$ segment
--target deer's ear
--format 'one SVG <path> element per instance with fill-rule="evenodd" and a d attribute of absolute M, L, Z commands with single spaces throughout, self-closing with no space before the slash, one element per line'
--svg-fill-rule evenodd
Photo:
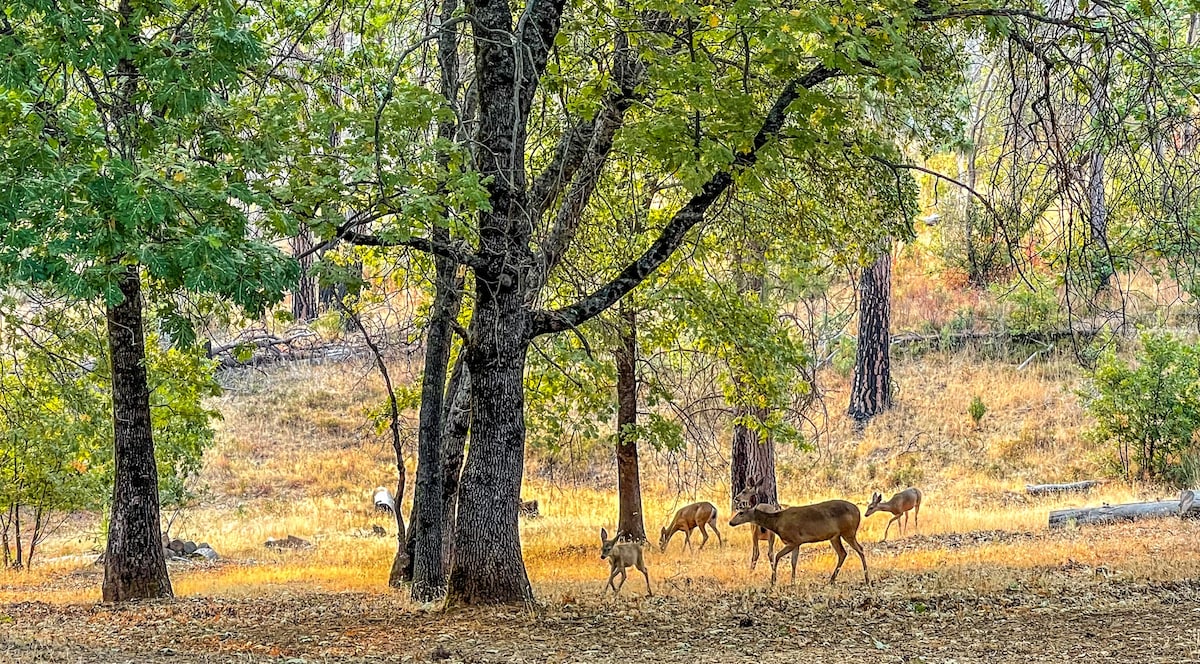
<path fill-rule="evenodd" d="M 602 528 L 601 528 L 600 532 L 600 536 L 602 540 L 602 542 L 606 542 L 608 539 L 607 533 L 606 529 Z"/>

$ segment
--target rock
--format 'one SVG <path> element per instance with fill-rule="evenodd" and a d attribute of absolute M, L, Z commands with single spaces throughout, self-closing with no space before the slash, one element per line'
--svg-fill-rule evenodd
<path fill-rule="evenodd" d="M 387 533 L 384 528 L 376 524 L 372 526 L 372 534 L 378 537 L 385 537 Z"/>
<path fill-rule="evenodd" d="M 185 541 L 183 544 L 183 552 L 185 555 L 189 555 L 195 552 L 199 548 L 194 541 Z"/>
<path fill-rule="evenodd" d="M 519 515 L 531 518 L 536 518 L 540 517 L 539 506 L 537 500 L 531 500 L 529 501 L 521 500 L 519 507 Z"/>
<path fill-rule="evenodd" d="M 204 547 L 199 547 L 191 554 L 195 557 L 201 557 L 210 561 L 217 561 L 220 557 L 211 547 L 206 546 Z"/>
<path fill-rule="evenodd" d="M 196 545 L 197 550 L 198 549 L 207 548 L 213 548 L 206 542 L 202 542 Z"/>
<path fill-rule="evenodd" d="M 169 542 L 165 548 L 175 553 L 173 554 L 179 555 L 183 554 L 185 549 L 185 544 L 182 540 L 174 539 Z"/>

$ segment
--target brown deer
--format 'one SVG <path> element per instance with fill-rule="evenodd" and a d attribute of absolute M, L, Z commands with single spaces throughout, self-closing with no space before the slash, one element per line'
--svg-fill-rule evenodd
<path fill-rule="evenodd" d="M 882 496 L 878 492 L 874 492 L 865 514 L 866 518 L 877 512 L 887 512 L 894 515 L 885 528 L 885 532 L 882 541 L 886 542 L 888 531 L 893 522 L 898 522 L 903 515 L 904 520 L 899 527 L 903 536 L 907 523 L 909 510 L 913 512 L 914 527 L 919 531 L 919 512 L 923 495 L 917 488 L 909 488 L 894 495 L 887 501 L 882 501 Z"/>
<path fill-rule="evenodd" d="M 788 552 L 792 554 L 792 583 L 795 583 L 799 546 L 806 543 L 829 541 L 838 556 L 838 561 L 829 582 L 834 582 L 847 556 L 843 541 L 855 551 L 862 561 L 866 583 L 871 585 L 863 550 L 856 537 L 861 518 L 858 506 L 843 500 L 833 500 L 811 505 L 777 510 L 760 505 L 738 512 L 730 521 L 731 526 L 751 523 L 777 533 L 785 545 L 772 560 L 772 585 L 776 580 L 778 563 Z"/>
<path fill-rule="evenodd" d="M 615 597 L 626 580 L 627 576 L 625 569 L 632 566 L 641 571 L 646 579 L 648 595 L 653 596 L 647 571 L 644 561 L 643 542 L 619 541 L 624 534 L 619 531 L 611 541 L 607 537 L 607 531 L 602 528 L 600 532 L 602 546 L 600 559 L 607 559 L 610 565 L 610 576 L 604 590 L 605 594 L 609 587 L 613 588 Z M 619 573 L 621 577 L 621 583 L 614 586 L 613 581 Z"/>
<path fill-rule="evenodd" d="M 766 501 L 765 478 L 760 478 L 757 482 L 748 484 L 737 494 L 733 498 L 734 509 L 739 511 L 751 508 L 761 504 L 771 506 L 771 503 Z M 752 534 L 752 554 L 750 564 L 750 569 L 754 569 L 760 554 L 758 544 L 762 541 L 766 541 L 768 546 L 768 561 L 773 557 L 775 542 L 775 533 L 762 527 L 754 527 Z"/>
<path fill-rule="evenodd" d="M 710 502 L 697 502 L 683 507 L 676 513 L 672 522 L 666 527 L 662 528 L 659 543 L 660 551 L 665 552 L 670 540 L 676 532 L 685 532 L 685 547 L 691 551 L 690 534 L 693 529 L 699 528 L 703 538 L 699 547 L 701 551 L 709 539 L 706 527 L 711 527 L 718 540 L 719 544 L 723 546 L 723 540 L 716 526 L 717 516 L 717 508 Z"/>

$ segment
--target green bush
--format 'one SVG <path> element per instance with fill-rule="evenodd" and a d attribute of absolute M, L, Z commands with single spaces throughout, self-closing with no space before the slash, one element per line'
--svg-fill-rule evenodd
<path fill-rule="evenodd" d="M 983 401 L 979 396 L 974 396 L 968 407 L 968 412 L 976 426 L 978 427 L 983 417 L 987 411 L 987 407 Z"/>
<path fill-rule="evenodd" d="M 1170 335 L 1160 334 L 1143 334 L 1132 364 L 1109 352 L 1103 355 L 1094 373 L 1090 385 L 1082 394 L 1085 406 L 1097 423 L 1089 435 L 1100 444 L 1115 447 L 1116 467 L 1128 478 L 1163 481 L 1183 487 L 1196 480 L 1196 459 L 1200 452 L 1200 354 L 1200 346 L 1188 345 Z"/>
<path fill-rule="evenodd" d="M 1063 317 L 1056 292 L 1052 286 L 1039 285 L 1032 289 L 1021 286 L 1002 297 L 1012 306 L 1006 317 L 1006 327 L 1011 334 L 1036 334 L 1059 330 L 1063 324 Z"/>

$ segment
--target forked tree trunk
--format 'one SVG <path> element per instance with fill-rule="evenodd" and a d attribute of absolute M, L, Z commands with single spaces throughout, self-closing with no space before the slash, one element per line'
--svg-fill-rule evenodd
<path fill-rule="evenodd" d="M 524 294 L 501 264 L 493 275 L 476 271 L 477 298 L 470 328 L 471 346 L 468 351 L 472 405 L 471 440 L 460 483 L 454 553 L 449 584 L 448 602 L 469 604 L 519 603 L 532 601 L 532 593 L 522 557 L 518 521 L 525 437 L 523 380 L 529 334 L 529 317 L 523 306 Z"/>
<path fill-rule="evenodd" d="M 862 427 L 872 418 L 891 408 L 890 347 L 890 317 L 891 261 L 890 253 L 884 252 L 876 260 L 874 264 L 864 271 L 860 281 L 859 298 L 859 320 L 856 361 L 852 382 L 848 414 Z"/>
<path fill-rule="evenodd" d="M 171 597 L 173 593 L 166 566 L 161 536 L 158 478 L 151 423 L 139 271 L 137 266 L 128 266 L 118 282 L 123 301 L 107 307 L 107 328 L 110 347 L 114 427 L 114 489 L 108 533 L 102 597 L 105 602 L 113 602 L 147 598 Z"/>
<path fill-rule="evenodd" d="M 636 311 L 622 300 L 620 307 L 621 323 L 620 343 L 615 353 L 617 372 L 617 389 L 618 403 L 616 456 L 619 494 L 619 516 L 618 529 L 628 540 L 641 541 L 646 540 L 641 497 L 636 425 L 637 421 L 637 386 L 636 367 L 637 356 Z"/>

